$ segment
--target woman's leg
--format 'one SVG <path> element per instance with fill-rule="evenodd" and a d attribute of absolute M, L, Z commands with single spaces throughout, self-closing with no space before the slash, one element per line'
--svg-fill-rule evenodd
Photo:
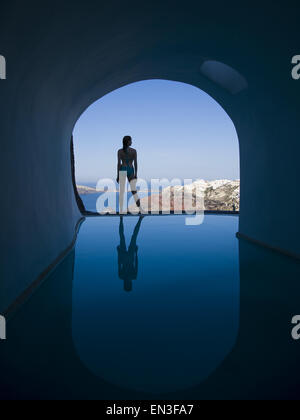
<path fill-rule="evenodd" d="M 119 184 L 120 188 L 119 193 L 119 213 L 123 213 L 124 211 L 124 200 L 125 190 L 127 178 L 127 172 L 125 171 L 120 171 L 119 174 Z"/>
<path fill-rule="evenodd" d="M 138 235 L 140 230 L 141 224 L 144 217 L 145 216 L 140 216 L 138 221 L 135 227 L 128 250 L 129 253 L 133 253 L 135 252 L 137 248 L 137 243 L 136 245 Z"/>
<path fill-rule="evenodd" d="M 120 220 L 119 230 L 120 242 L 120 248 L 122 251 L 126 251 L 127 250 L 126 245 L 126 241 L 124 231 L 124 227 L 123 218 L 121 215 Z"/>
<path fill-rule="evenodd" d="M 137 178 L 133 175 L 133 176 L 128 177 L 129 183 L 130 183 L 131 191 L 137 206 L 137 207 L 141 208 L 139 207 L 141 206 L 139 197 L 137 193 L 137 189 L 136 186 L 137 182 Z"/>

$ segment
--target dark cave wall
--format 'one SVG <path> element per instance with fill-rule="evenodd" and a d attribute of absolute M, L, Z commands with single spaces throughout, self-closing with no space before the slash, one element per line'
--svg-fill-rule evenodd
<path fill-rule="evenodd" d="M 221 1 L 213 4 L 192 1 L 188 5 L 173 1 L 140 3 L 115 1 L 108 4 L 94 1 L 36 2 L 22 2 L 17 0 L 1 6 L 0 52 L 7 60 L 7 80 L 0 80 L 0 116 L 2 200 L 1 211 L 2 219 L 0 285 L 0 311 L 4 310 L 72 241 L 76 224 L 81 216 L 75 198 L 72 182 L 70 143 L 73 128 L 79 116 L 92 103 L 107 93 L 128 83 L 150 78 L 176 80 L 192 84 L 204 90 L 215 98 L 229 114 L 236 126 L 240 142 L 241 174 L 241 199 L 240 232 L 253 238 L 294 253 L 300 253 L 299 234 L 298 156 L 300 151 L 298 128 L 300 82 L 291 78 L 291 57 L 297 53 L 297 5 L 282 9 L 282 5 L 265 2 L 258 11 L 249 1 L 238 7 L 233 3 Z M 201 66 L 205 60 L 216 60 L 232 67 L 246 79 L 248 88 L 234 95 L 201 74 Z"/>

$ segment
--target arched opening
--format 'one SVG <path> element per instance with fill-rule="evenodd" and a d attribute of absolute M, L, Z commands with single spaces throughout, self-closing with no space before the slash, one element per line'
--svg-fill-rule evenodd
<path fill-rule="evenodd" d="M 176 81 L 152 79 L 129 84 L 106 95 L 89 107 L 81 116 L 74 130 L 74 142 L 77 184 L 87 211 L 95 212 L 98 193 L 93 192 L 99 178 L 116 178 L 116 154 L 124 134 L 131 134 L 138 152 L 139 174 L 149 183 L 152 178 L 188 179 L 201 185 L 201 193 L 205 193 L 205 204 L 214 215 L 207 215 L 199 225 L 189 226 L 185 221 L 185 216 L 164 215 L 126 218 L 120 217 L 97 218 L 90 214 L 80 231 L 76 248 L 72 309 L 72 336 L 76 352 L 84 366 L 96 376 L 125 389 L 147 392 L 167 392 L 180 390 L 200 384 L 220 365 L 232 350 L 237 339 L 239 326 L 239 274 L 237 233 L 239 201 L 239 144 L 234 124 L 226 112 L 211 96 L 192 85 Z M 217 328 L 222 318 L 222 340 L 216 347 L 214 332 Z M 126 362 L 118 363 L 119 352 L 126 355 Z M 101 336 L 95 335 L 94 331 L 101 331 Z"/>
<path fill-rule="evenodd" d="M 149 195 L 149 212 L 154 207 L 153 201 L 151 206 L 151 179 L 165 180 L 161 184 L 160 202 L 166 199 L 164 195 L 169 181 L 171 186 L 191 184 L 201 179 L 201 190 L 205 195 L 205 210 L 214 211 L 239 211 L 239 147 L 237 135 L 234 125 L 226 112 L 211 96 L 193 85 L 176 81 L 152 79 L 129 84 L 106 95 L 91 105 L 81 116 L 75 126 L 73 134 L 74 139 L 76 186 L 86 211 L 96 213 L 97 200 L 101 193 L 96 190 L 97 181 L 109 178 L 113 184 L 117 176 L 116 162 L 118 149 L 122 146 L 122 137 L 128 133 L 133 137 L 134 145 L 138 151 L 139 177 L 146 181 L 148 188 L 147 194 L 143 189 L 139 194 L 142 199 L 142 204 L 147 204 L 147 195 Z M 114 201 L 116 213 L 119 209 L 118 199 Z M 170 209 L 174 210 L 174 198 L 172 194 L 172 205 Z M 113 189 L 118 191 L 118 186 L 115 182 Z M 165 210 L 165 203 L 160 208 Z M 131 196 L 129 191 L 127 199 Z M 182 210 L 187 207 L 183 205 Z"/>

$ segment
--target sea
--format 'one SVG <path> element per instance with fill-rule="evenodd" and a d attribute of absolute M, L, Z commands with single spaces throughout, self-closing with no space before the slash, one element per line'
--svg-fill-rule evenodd
<path fill-rule="evenodd" d="M 87 211 L 97 212 L 97 201 L 104 193 L 101 192 L 93 194 L 79 194 Z M 115 193 L 106 193 L 106 200 L 101 202 L 100 209 L 101 210 L 108 207 L 114 210 L 119 211 L 119 192 Z M 129 206 L 134 203 L 132 194 L 128 185 L 129 192 L 127 194 L 127 203 L 129 203 Z M 83 183 L 84 182 L 78 182 L 78 185 L 81 185 L 89 187 L 94 188 L 96 187 L 96 183 L 87 182 Z M 149 192 L 139 192 L 139 197 L 142 198 L 146 197 L 151 193 Z M 148 184 L 149 191 L 150 191 L 150 181 Z M 124 206 L 127 205 L 125 201 Z"/>

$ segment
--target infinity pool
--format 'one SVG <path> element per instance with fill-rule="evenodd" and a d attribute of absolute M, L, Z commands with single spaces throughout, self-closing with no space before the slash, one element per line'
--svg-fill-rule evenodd
<path fill-rule="evenodd" d="M 90 371 L 108 381 L 121 386 L 149 392 L 160 392 L 173 391 L 197 384 L 207 377 L 224 359 L 233 348 L 237 339 L 239 319 L 239 281 L 238 242 L 235 235 L 238 229 L 238 218 L 228 216 L 206 217 L 203 224 L 196 226 L 186 226 L 184 216 L 152 216 L 143 218 L 128 217 L 123 220 L 116 217 L 88 219 L 81 228 L 76 249 L 73 295 L 73 312 L 72 325 L 74 345 L 81 360 Z"/>
<path fill-rule="evenodd" d="M 298 363 L 299 343 L 291 338 L 291 318 L 300 312 L 300 262 L 246 242 L 237 240 L 238 216 L 209 216 L 198 226 L 186 226 L 184 216 L 146 216 L 143 220 L 136 217 L 102 217 L 87 218 L 81 227 L 75 248 L 44 282 L 26 303 L 21 306 L 9 320 L 7 327 L 7 341 L 0 343 L 0 394 L 2 398 L 68 399 L 218 399 L 287 398 L 297 396 L 300 385 Z"/>

